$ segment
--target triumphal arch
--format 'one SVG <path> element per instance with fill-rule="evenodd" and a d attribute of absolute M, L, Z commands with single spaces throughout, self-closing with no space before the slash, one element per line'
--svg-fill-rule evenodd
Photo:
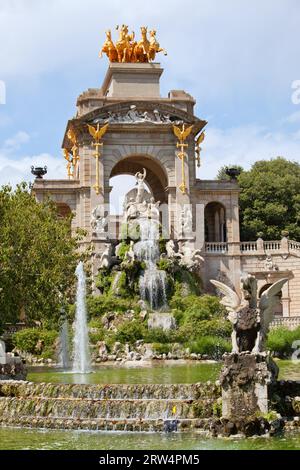
<path fill-rule="evenodd" d="M 143 180 L 149 191 L 149 198 L 159 209 L 164 238 L 175 241 L 176 249 L 189 253 L 200 252 L 204 261 L 200 267 L 205 289 L 212 289 L 208 279 L 218 279 L 238 289 L 241 272 L 245 271 L 256 275 L 261 290 L 283 276 L 290 279 L 284 287 L 278 306 L 278 316 L 286 319 L 300 317 L 300 297 L 292 293 L 300 288 L 300 244 L 290 241 L 287 237 L 275 242 L 265 242 L 261 239 L 241 243 L 239 232 L 239 189 L 236 179 L 229 181 L 203 180 L 196 177 L 196 168 L 205 149 L 205 130 L 207 122 L 194 114 L 195 99 L 184 90 L 170 90 L 167 96 L 161 97 L 160 86 L 164 70 L 156 60 L 157 53 L 167 53 L 159 44 L 154 30 L 148 31 L 146 27 L 141 27 L 141 40 L 136 39 L 134 34 L 129 34 L 126 24 L 119 28 L 119 38 L 115 43 L 109 30 L 100 55 L 107 55 L 109 63 L 101 88 L 90 88 L 78 97 L 76 115 L 68 121 L 62 145 L 67 170 L 66 179 L 60 180 L 36 179 L 33 188 L 38 201 L 50 196 L 56 202 L 62 216 L 73 211 L 72 229 L 83 228 L 87 234 L 82 244 L 93 247 L 93 271 L 97 272 L 101 255 L 110 243 L 113 248 L 121 237 L 124 214 L 117 216 L 110 213 L 111 178 L 118 175 L 132 175 Z M 134 192 L 124 200 L 129 204 L 137 196 Z"/>

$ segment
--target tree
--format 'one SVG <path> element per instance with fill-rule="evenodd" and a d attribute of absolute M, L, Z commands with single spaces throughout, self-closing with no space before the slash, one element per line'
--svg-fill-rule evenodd
<path fill-rule="evenodd" d="M 216 179 L 221 180 L 230 180 L 230 177 L 226 172 L 227 169 L 232 168 L 237 169 L 241 174 L 244 170 L 243 167 L 239 165 L 225 165 L 220 168 L 217 174 L 217 175 Z"/>
<path fill-rule="evenodd" d="M 70 234 L 70 219 L 62 219 L 58 216 L 56 205 L 49 200 L 39 204 L 30 192 L 28 186 L 24 183 L 17 187 L 15 191 L 7 186 L 0 189 L 0 285 L 2 289 L 0 293 L 0 322 L 17 322 L 22 317 L 26 318 L 26 323 L 30 324 L 34 321 L 39 321 L 45 325 L 57 323 L 62 302 L 66 302 L 72 297 L 74 281 L 74 273 L 78 260 L 77 247 L 78 237 L 73 238 Z"/>
<path fill-rule="evenodd" d="M 241 188 L 240 205 L 241 240 L 253 240 L 257 238 L 259 232 L 263 233 L 263 238 L 267 240 L 273 240 L 281 238 L 282 231 L 288 231 L 291 239 L 300 241 L 300 167 L 299 163 L 286 160 L 282 156 L 269 161 L 259 161 L 255 163 L 249 171 L 242 172 L 238 179 L 239 184 Z"/>

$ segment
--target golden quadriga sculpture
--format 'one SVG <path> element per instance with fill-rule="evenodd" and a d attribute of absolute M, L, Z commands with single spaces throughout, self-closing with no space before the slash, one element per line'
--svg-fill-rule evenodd
<path fill-rule="evenodd" d="M 119 31 L 119 37 L 116 43 L 113 42 L 112 37 L 111 30 L 106 31 L 106 39 L 100 52 L 99 56 L 102 57 L 103 53 L 106 54 L 110 62 L 129 63 L 142 63 L 153 62 L 157 53 L 162 52 L 167 55 L 166 50 L 160 47 L 156 37 L 156 31 L 154 30 L 149 31 L 149 38 L 148 35 L 148 27 L 144 26 L 140 28 L 141 32 L 141 39 L 138 41 L 135 40 L 135 33 L 133 32 L 129 35 L 129 30 L 127 25 L 123 25 L 120 27 L 115 28 Z"/>

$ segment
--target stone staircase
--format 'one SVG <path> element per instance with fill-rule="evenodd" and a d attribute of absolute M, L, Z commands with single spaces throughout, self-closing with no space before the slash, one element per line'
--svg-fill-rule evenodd
<path fill-rule="evenodd" d="M 178 429 L 182 431 L 202 426 L 203 419 L 214 416 L 215 405 L 220 395 L 220 391 L 217 385 L 209 383 L 202 384 L 160 385 L 144 384 L 134 385 L 103 385 L 49 384 L 12 381 L 0 381 L 0 426 L 14 426 L 61 429 L 77 429 L 114 431 L 147 431 L 158 432 L 164 430 L 167 422 L 176 421 Z"/>

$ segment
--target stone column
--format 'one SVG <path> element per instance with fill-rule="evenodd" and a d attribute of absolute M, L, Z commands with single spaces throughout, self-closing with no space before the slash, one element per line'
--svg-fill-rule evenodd
<path fill-rule="evenodd" d="M 196 242 L 196 248 L 202 250 L 200 251 L 205 251 L 205 224 L 204 219 L 205 221 L 204 213 L 205 205 L 202 203 L 197 203 L 196 208 L 196 239 L 195 244 Z"/>
<path fill-rule="evenodd" d="M 170 238 L 176 238 L 176 229 L 177 231 L 176 222 L 176 187 L 169 187 L 168 190 L 168 200 L 169 220 L 169 234 Z"/>
<path fill-rule="evenodd" d="M 265 255 L 264 246 L 264 241 L 260 236 L 257 240 L 257 255 L 259 256 L 263 256 Z"/>
<path fill-rule="evenodd" d="M 289 317 L 290 315 L 289 306 L 290 302 L 289 291 L 289 282 L 286 282 L 283 287 L 282 290 L 282 299 L 281 297 L 282 309 L 283 317 Z"/>
<path fill-rule="evenodd" d="M 214 216 L 214 227 L 215 237 L 214 235 L 215 242 L 220 242 L 220 219 L 219 210 L 216 210 Z"/>

